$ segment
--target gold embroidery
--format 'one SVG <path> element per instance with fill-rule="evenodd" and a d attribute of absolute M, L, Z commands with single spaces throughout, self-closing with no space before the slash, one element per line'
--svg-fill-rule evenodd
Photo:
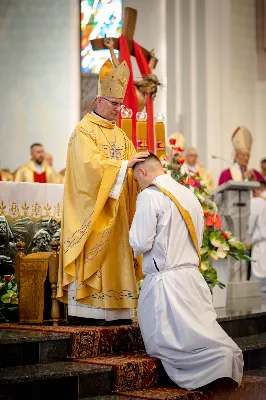
<path fill-rule="evenodd" d="M 16 220 L 27 217 L 36 221 L 40 220 L 44 217 L 50 217 L 54 219 L 58 222 L 61 221 L 62 209 L 60 203 L 52 207 L 48 202 L 43 206 L 36 202 L 32 205 L 27 204 L 24 200 L 22 205 L 18 204 L 16 201 L 12 201 L 11 204 L 5 204 L 3 199 L 0 204 L 0 214 L 8 217 L 13 220 Z M 54 208 L 54 212 L 52 212 L 52 208 Z"/>

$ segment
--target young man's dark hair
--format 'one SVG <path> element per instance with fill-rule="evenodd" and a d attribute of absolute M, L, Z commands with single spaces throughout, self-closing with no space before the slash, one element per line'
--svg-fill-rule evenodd
<path fill-rule="evenodd" d="M 33 143 L 30 147 L 30 151 L 32 151 L 33 148 L 37 146 L 42 147 L 43 147 L 43 145 L 39 143 L 35 142 L 37 143 Z"/>

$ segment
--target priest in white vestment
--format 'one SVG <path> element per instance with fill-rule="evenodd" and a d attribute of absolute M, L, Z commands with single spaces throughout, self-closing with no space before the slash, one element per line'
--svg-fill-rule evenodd
<path fill-rule="evenodd" d="M 263 298 L 266 298 L 266 183 L 261 181 L 261 186 L 257 197 L 252 197 L 250 205 L 250 212 L 248 230 L 248 235 L 250 236 L 252 245 L 251 257 L 253 261 L 251 263 L 251 280 L 261 280 L 262 284 L 262 292 Z"/>
<path fill-rule="evenodd" d="M 211 293 L 198 268 L 199 262 L 199 249 L 201 245 L 204 226 L 203 210 L 197 198 L 190 190 L 173 180 L 170 176 L 163 173 L 162 167 L 157 157 L 151 154 L 145 161 L 137 164 L 134 168 L 134 179 L 137 180 L 142 190 L 137 199 L 137 208 L 130 231 L 130 242 L 136 257 L 143 253 L 143 272 L 145 276 L 139 299 L 138 310 L 138 319 L 146 350 L 149 355 L 160 359 L 170 379 L 180 387 L 191 390 L 204 386 L 221 378 L 229 378 L 229 383 L 241 384 L 243 369 L 243 359 L 242 352 L 231 338 L 225 333 L 216 320 L 217 316 L 213 307 Z"/>

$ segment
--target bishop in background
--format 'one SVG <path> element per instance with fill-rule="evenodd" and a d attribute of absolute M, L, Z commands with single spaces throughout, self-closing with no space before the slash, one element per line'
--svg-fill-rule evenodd
<path fill-rule="evenodd" d="M 141 277 L 141 269 L 134 259 L 129 243 L 129 229 L 134 215 L 137 192 L 137 185 L 133 178 L 131 167 L 137 162 L 143 161 L 148 153 L 136 153 L 133 145 L 115 122 L 122 107 L 129 77 L 129 70 L 125 61 L 115 69 L 109 59 L 102 67 L 99 73 L 98 95 L 87 113 L 77 126 L 70 139 L 68 147 L 63 208 L 60 262 L 58 282 L 58 299 L 68 303 L 68 314 L 73 319 L 77 318 L 87 324 L 100 325 L 131 323 L 132 308 L 137 307 L 137 282 Z M 96 108 L 91 111 L 96 103 Z"/>
<path fill-rule="evenodd" d="M 231 180 L 240 181 L 261 181 L 265 179 L 257 170 L 248 168 L 249 161 L 252 144 L 253 139 L 251 134 L 247 128 L 243 127 L 238 127 L 235 131 L 232 136 L 232 142 L 235 152 L 234 163 L 230 168 L 223 171 L 222 172 L 219 179 L 219 185 Z"/>

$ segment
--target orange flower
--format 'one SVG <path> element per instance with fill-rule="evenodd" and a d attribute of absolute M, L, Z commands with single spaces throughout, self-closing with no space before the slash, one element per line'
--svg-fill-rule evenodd
<path fill-rule="evenodd" d="M 209 215 L 209 211 L 210 210 L 206 209 L 204 211 L 204 217 L 207 217 Z"/>
<path fill-rule="evenodd" d="M 185 158 L 178 158 L 178 163 L 180 164 L 184 164 L 185 160 Z"/>
<path fill-rule="evenodd" d="M 214 226 L 217 228 L 215 229 L 220 229 L 222 225 L 222 222 L 218 214 L 216 213 L 215 213 L 211 215 L 207 218 L 206 222 L 206 226 Z"/>
<path fill-rule="evenodd" d="M 194 186 L 193 185 L 195 184 L 195 180 L 192 178 L 188 176 L 183 180 L 184 185 L 185 184 Z"/>
<path fill-rule="evenodd" d="M 176 139 L 171 137 L 170 139 L 169 137 L 169 141 L 170 145 L 175 145 L 176 143 Z"/>

